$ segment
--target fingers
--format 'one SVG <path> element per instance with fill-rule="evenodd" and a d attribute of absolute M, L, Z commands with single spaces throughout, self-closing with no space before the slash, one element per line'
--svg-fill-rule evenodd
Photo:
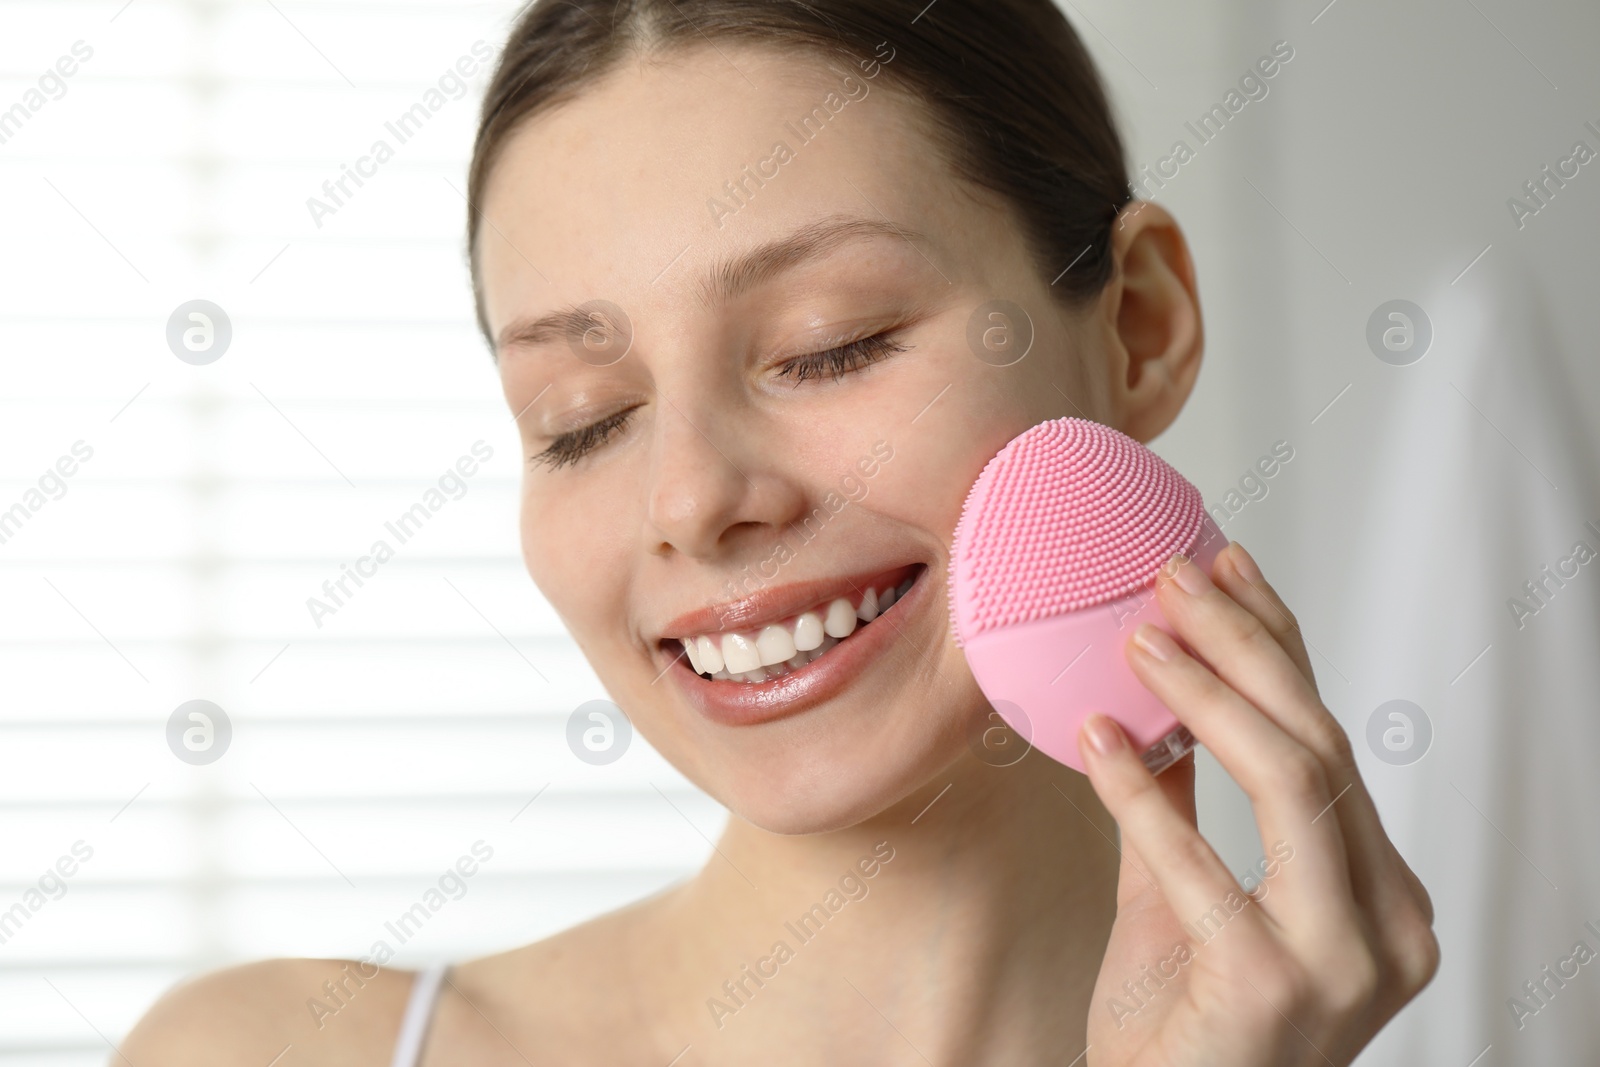
<path fill-rule="evenodd" d="M 1239 909 L 1232 924 L 1251 932 L 1244 937 L 1270 938 L 1257 907 L 1248 901 L 1232 875 L 1193 824 L 1186 820 L 1143 764 L 1116 723 L 1104 715 L 1092 715 L 1079 735 L 1080 753 L 1094 789 L 1119 825 L 1124 849 L 1136 851 L 1140 863 L 1180 921 L 1198 919 L 1234 899 Z"/>
<path fill-rule="evenodd" d="M 1214 563 L 1212 576 L 1216 584 L 1238 603 L 1256 617 L 1272 635 L 1308 681 L 1315 687 L 1315 678 L 1305 641 L 1297 621 L 1275 590 L 1266 580 L 1252 557 L 1238 542 L 1231 542 Z"/>
<path fill-rule="evenodd" d="M 1219 557 L 1213 569 L 1215 583 L 1261 622 L 1314 686 L 1315 682 L 1305 642 L 1296 619 L 1245 548 L 1233 541 Z M 1345 797 L 1357 811 L 1347 814 L 1345 823 L 1359 838 L 1382 838 L 1390 860 L 1397 868 L 1421 919 L 1430 926 L 1435 916 L 1431 898 L 1420 880 L 1404 861 L 1382 830 L 1375 804 L 1363 788 L 1361 797 Z M 1386 908 L 1392 902 L 1383 899 L 1387 885 L 1381 882 L 1369 888 L 1361 883 L 1369 878 L 1367 866 L 1359 866 L 1354 873 L 1358 899 L 1375 900 Z M 1360 775 L 1352 761 L 1348 769 L 1352 775 Z M 1343 789 L 1343 783 L 1336 783 L 1336 789 Z"/>
<path fill-rule="evenodd" d="M 1333 766 L 1348 738 L 1324 707 L 1311 683 L 1262 620 L 1213 583 L 1202 567 L 1182 557 L 1173 557 L 1177 565 L 1164 568 L 1156 583 L 1161 610 L 1174 629 L 1217 674 L 1220 678 L 1302 744 Z"/>
<path fill-rule="evenodd" d="M 1150 866 L 1140 853 L 1136 844 L 1124 834 L 1116 845 L 1122 858 L 1119 872 L 1117 902 L 1119 911 L 1143 899 L 1150 905 L 1168 906 L 1150 871 Z M 1154 777 L 1156 784 L 1187 825 L 1197 828 L 1198 820 L 1195 805 L 1195 760 L 1192 751 Z"/>
<path fill-rule="evenodd" d="M 1426 891 L 1384 832 L 1374 803 L 1359 774 L 1347 735 L 1322 703 L 1311 683 L 1300 637 L 1289 634 L 1293 618 L 1264 579 L 1245 576 L 1251 565 L 1235 567 L 1248 554 L 1233 545 L 1219 557 L 1215 569 L 1221 584 L 1230 586 L 1237 575 L 1239 600 L 1206 580 L 1200 567 L 1182 560 L 1158 581 L 1158 599 L 1171 626 L 1264 721 L 1269 720 L 1322 763 L 1331 807 L 1317 825 L 1336 819 L 1343 843 L 1352 895 L 1377 936 L 1379 953 L 1388 953 L 1397 970 L 1431 974 L 1438 952 L 1431 931 L 1432 907 Z M 1188 718 L 1188 706 L 1167 702 L 1244 787 L 1235 763 Z"/>
<path fill-rule="evenodd" d="M 1137 678 L 1177 715 L 1239 784 L 1251 800 L 1262 842 L 1286 841 L 1295 851 L 1295 878 L 1283 881 L 1267 907 L 1275 917 L 1322 922 L 1342 911 L 1348 917 L 1354 906 L 1346 851 L 1325 768 L 1317 757 L 1154 625 L 1139 626 L 1125 652 Z"/>

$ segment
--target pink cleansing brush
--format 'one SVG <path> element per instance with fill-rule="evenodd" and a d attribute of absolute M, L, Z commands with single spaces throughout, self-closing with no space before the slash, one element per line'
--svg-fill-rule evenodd
<path fill-rule="evenodd" d="M 1011 728 L 1047 756 L 1082 772 L 1076 736 L 1085 718 L 1096 710 L 1118 721 L 1152 773 L 1159 773 L 1193 748 L 1196 740 L 1160 701 L 1136 679 L 1124 658 L 1124 642 L 1145 621 L 1173 633 L 1153 595 L 1157 572 L 1174 553 L 1182 552 L 1208 571 L 1226 541 L 1206 511 L 1199 491 L 1160 457 L 1130 437 L 1090 420 L 1063 418 L 1038 424 L 1011 440 L 987 463 L 968 494 L 955 532 L 948 584 L 952 630 L 985 696 Z"/>

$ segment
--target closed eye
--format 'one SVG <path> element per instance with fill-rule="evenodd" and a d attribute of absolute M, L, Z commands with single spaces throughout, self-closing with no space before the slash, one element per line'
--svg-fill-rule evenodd
<path fill-rule="evenodd" d="M 894 340 L 889 331 L 864 338 L 827 350 L 798 357 L 785 363 L 777 374 L 793 378 L 796 387 L 805 380 L 827 378 L 836 381 L 848 374 L 907 350 L 909 346 Z M 532 464 L 549 466 L 553 470 L 572 465 L 603 444 L 614 434 L 625 427 L 636 408 L 628 408 L 582 428 L 559 435 L 544 451 L 532 457 Z"/>
<path fill-rule="evenodd" d="M 548 464 L 553 470 L 568 465 L 574 464 L 585 455 L 605 442 L 611 435 L 624 427 L 636 408 L 628 408 L 599 420 L 587 426 L 557 436 L 544 451 L 532 457 L 532 464 Z"/>
<path fill-rule="evenodd" d="M 889 331 L 857 340 L 831 349 L 790 360 L 778 371 L 778 375 L 793 377 L 795 386 L 806 380 L 827 377 L 836 381 L 848 374 L 906 350 L 907 346 L 893 339 Z"/>

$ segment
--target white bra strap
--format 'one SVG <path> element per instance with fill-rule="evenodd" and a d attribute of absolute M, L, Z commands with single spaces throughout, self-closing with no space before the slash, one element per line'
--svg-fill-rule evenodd
<path fill-rule="evenodd" d="M 418 972 L 413 984 L 391 1061 L 392 1067 L 415 1067 L 419 1060 L 440 988 L 449 968 L 447 963 L 436 963 Z"/>

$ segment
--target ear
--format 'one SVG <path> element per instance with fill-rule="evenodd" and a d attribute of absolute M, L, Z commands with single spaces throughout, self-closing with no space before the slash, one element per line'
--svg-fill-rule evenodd
<path fill-rule="evenodd" d="M 1191 393 L 1200 368 L 1203 349 L 1203 329 L 1194 269 L 1183 233 L 1167 210 L 1149 201 L 1133 200 L 1124 207 L 1113 225 L 1111 241 L 1116 273 L 1101 295 L 1101 309 L 1109 368 L 1110 425 L 1144 443 L 1153 439 L 1171 424 Z"/>

